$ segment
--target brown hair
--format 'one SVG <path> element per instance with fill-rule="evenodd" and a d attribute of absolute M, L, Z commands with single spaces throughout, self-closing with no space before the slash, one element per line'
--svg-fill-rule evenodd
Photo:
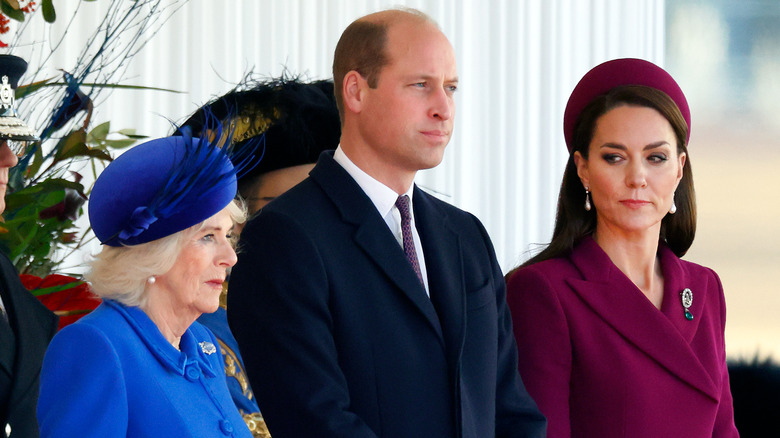
<path fill-rule="evenodd" d="M 661 222 L 660 241 L 665 242 L 678 257 L 683 256 L 691 246 L 695 235 L 696 225 L 696 207 L 691 162 L 686 143 L 688 127 L 679 109 L 671 98 L 660 90 L 644 86 L 632 85 L 617 87 L 591 101 L 580 114 L 575 125 L 572 150 L 566 166 L 559 195 L 555 225 L 552 240 L 548 246 L 521 266 L 526 266 L 549 259 L 567 255 L 583 238 L 593 233 L 596 228 L 596 214 L 595 207 L 588 211 L 584 210 L 585 190 L 578 176 L 573 153 L 579 151 L 583 158 L 588 159 L 589 148 L 598 119 L 610 110 L 623 105 L 641 106 L 655 109 L 670 123 L 677 141 L 677 154 L 686 154 L 682 177 L 674 196 L 674 201 L 677 206 L 676 214 L 667 214 Z"/>
<path fill-rule="evenodd" d="M 386 50 L 388 29 L 392 25 L 404 19 L 417 19 L 436 25 L 428 16 L 417 10 L 409 8 L 400 8 L 380 12 L 363 17 L 350 24 L 343 32 L 337 44 L 334 54 L 333 67 L 334 93 L 342 126 L 344 122 L 343 81 L 347 73 L 351 71 L 356 71 L 365 79 L 371 88 L 377 88 L 381 69 L 391 62 Z"/>

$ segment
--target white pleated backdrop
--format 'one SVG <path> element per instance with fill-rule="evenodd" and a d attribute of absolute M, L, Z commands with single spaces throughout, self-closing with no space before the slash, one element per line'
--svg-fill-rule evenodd
<path fill-rule="evenodd" d="M 123 77 L 122 83 L 178 90 L 180 94 L 152 91 L 117 91 L 100 97 L 92 125 L 111 120 L 112 129 L 131 128 L 151 137 L 167 135 L 171 130 L 169 120 L 182 121 L 204 102 L 233 88 L 250 71 L 264 75 L 278 75 L 285 71 L 313 79 L 331 78 L 332 53 L 341 31 L 357 17 L 398 4 L 421 9 L 437 21 L 455 48 L 460 79 L 455 130 L 441 166 L 418 174 L 417 183 L 480 218 L 492 237 L 501 266 L 507 270 L 528 257 L 535 244 L 547 242 L 552 231 L 558 186 L 567 157 L 562 134 L 562 114 L 570 91 L 584 72 L 598 63 L 614 57 L 639 57 L 664 65 L 664 0 L 421 0 L 393 1 L 371 0 L 192 0 L 182 4 L 132 61 Z M 82 35 L 93 29 L 105 13 L 106 1 L 82 2 L 75 20 L 58 19 L 51 29 L 69 29 L 65 50 L 60 50 L 46 65 L 69 70 L 83 43 Z M 54 2 L 60 18 L 66 17 L 77 2 Z M 69 260 L 69 267 L 78 267 L 83 261 L 83 254 Z M 24 46 L 14 51 L 24 57 Z"/>

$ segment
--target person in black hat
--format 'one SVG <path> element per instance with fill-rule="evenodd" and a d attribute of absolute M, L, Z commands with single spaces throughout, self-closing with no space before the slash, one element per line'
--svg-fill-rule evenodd
<path fill-rule="evenodd" d="M 220 120 L 230 131 L 224 131 L 222 135 L 231 135 L 235 144 L 234 149 L 240 150 L 248 145 L 253 148 L 258 147 L 257 157 L 260 162 L 238 180 L 238 192 L 247 203 L 248 211 L 252 214 L 276 197 L 306 177 L 322 151 L 335 149 L 338 145 L 340 134 L 340 122 L 333 92 L 333 82 L 328 80 L 305 82 L 295 78 L 282 77 L 263 81 L 248 81 L 235 90 L 203 106 L 181 125 L 192 129 L 196 135 L 208 126 L 207 119 Z M 256 146 L 251 143 L 262 137 L 261 143 Z"/>
<path fill-rule="evenodd" d="M 86 277 L 95 293 L 103 298 L 103 303 L 87 316 L 61 330 L 53 339 L 43 362 L 38 417 L 42 437 L 133 437 L 142 436 L 197 437 L 227 436 L 252 437 L 230 396 L 225 380 L 219 345 L 213 334 L 195 321 L 201 314 L 216 311 L 227 270 L 237 261 L 232 238 L 232 227 L 246 218 L 242 204 L 236 202 L 236 169 L 218 142 L 190 136 L 185 129 L 185 135 L 152 140 L 128 150 L 108 165 L 95 181 L 88 204 L 90 225 L 103 246 Z"/>
<path fill-rule="evenodd" d="M 321 80 L 306 83 L 294 78 L 282 77 L 265 81 L 251 81 L 203 106 L 182 125 L 189 127 L 197 134 L 204 130 L 208 119 L 217 119 L 233 129 L 227 134 L 232 135 L 237 150 L 254 146 L 250 143 L 262 138 L 257 155 L 263 157 L 258 164 L 238 180 L 238 191 L 247 204 L 249 215 L 254 214 L 269 202 L 305 179 L 322 151 L 336 148 L 340 139 L 340 123 L 331 81 Z M 237 343 L 229 328 L 226 310 L 226 287 L 220 301 L 220 309 L 213 313 L 202 315 L 197 321 L 214 331 L 224 354 L 226 376 L 232 397 L 256 437 L 270 436 L 253 395 Z"/>
<path fill-rule="evenodd" d="M 37 300 L 20 282 L 18 272 L 5 254 L 0 254 L 0 437 L 6 437 L 10 432 L 12 437 L 39 437 L 35 409 L 38 397 L 40 369 L 46 349 L 57 328 L 57 317 Z M 10 146 L 14 144 L 19 145 L 36 139 L 34 132 L 17 117 L 14 106 L 14 91 L 27 66 L 25 60 L 12 55 L 0 55 L 0 215 L 6 207 L 4 199 L 8 182 L 9 169 L 17 164 L 18 158 Z"/>

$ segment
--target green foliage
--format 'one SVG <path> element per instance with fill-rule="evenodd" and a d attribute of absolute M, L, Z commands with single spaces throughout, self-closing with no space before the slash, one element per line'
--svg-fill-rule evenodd
<path fill-rule="evenodd" d="M 41 9 L 45 22 L 51 23 L 55 22 L 56 18 L 56 14 L 51 0 L 43 0 L 41 3 Z"/>
<path fill-rule="evenodd" d="M 57 242 L 62 240 L 63 226 L 67 227 L 71 224 L 64 224 L 55 217 L 44 220 L 40 220 L 40 211 L 64 201 L 64 191 L 57 187 L 56 181 L 50 180 L 49 187 L 34 186 L 17 192 L 12 195 L 30 201 L 17 206 L 11 217 L 3 224 L 5 228 L 0 236 L 0 244 L 15 264 L 24 266 L 25 273 L 50 270 L 49 256 Z"/>
<path fill-rule="evenodd" d="M 119 84 L 126 66 L 143 46 L 186 0 L 105 0 L 105 15 L 91 28 L 69 26 L 60 34 L 46 33 L 47 41 L 29 41 L 22 35 L 27 26 L 38 22 L 33 20 L 35 14 L 40 13 L 45 23 L 72 18 L 88 0 L 74 1 L 72 17 L 58 17 L 52 0 L 37 0 L 34 4 L 20 0 L 0 0 L 0 46 L 29 49 L 29 57 L 15 51 L 32 63 L 23 77 L 31 81 L 16 88 L 16 106 L 21 119 L 33 125 L 40 140 L 27 144 L 18 164 L 9 170 L 5 209 L 0 220 L 0 250 L 10 256 L 20 273 L 46 277 L 59 271 L 61 262 L 91 239 L 90 229 L 80 229 L 74 223 L 83 213 L 83 205 L 88 196 L 92 182 L 117 152 L 146 137 L 131 129 L 112 130 L 109 121 L 94 125 L 92 115 L 101 93 L 119 89 L 170 91 L 157 88 Z M 62 65 L 45 66 L 56 50 L 68 50 L 69 35 L 87 36 L 84 45 L 66 72 Z M 17 33 L 9 33 L 8 19 L 27 23 L 15 27 Z M 63 73 L 51 75 L 55 68 Z M 36 60 L 43 63 L 34 66 Z"/>
<path fill-rule="evenodd" d="M 110 131 L 110 122 L 104 122 L 87 133 L 83 127 L 77 127 L 59 139 L 52 150 L 44 154 L 39 142 L 32 143 L 18 165 L 10 170 L 9 177 L 9 192 L 6 197 L 5 222 L 0 225 L 0 249 L 9 255 L 20 273 L 43 276 L 54 271 L 59 262 L 52 254 L 58 249 L 76 249 L 85 243 L 85 232 L 80 236 L 73 222 L 84 212 L 82 207 L 88 192 L 81 182 L 82 175 L 71 169 L 84 168 L 92 172 L 92 178 L 111 160 L 111 151 L 128 147 L 144 136 L 135 135 L 135 131 L 125 129 L 115 133 Z"/>
<path fill-rule="evenodd" d="M 0 11 L 8 17 L 17 21 L 23 22 L 25 18 L 24 14 L 17 0 L 0 0 Z"/>
<path fill-rule="evenodd" d="M 9 18 L 22 22 L 25 20 L 24 13 L 28 13 L 32 11 L 31 7 L 23 8 L 18 0 L 0 0 L 0 11 Z M 53 4 L 53 0 L 42 0 L 40 4 L 44 20 L 49 23 L 53 23 L 56 19 L 56 13 Z"/>

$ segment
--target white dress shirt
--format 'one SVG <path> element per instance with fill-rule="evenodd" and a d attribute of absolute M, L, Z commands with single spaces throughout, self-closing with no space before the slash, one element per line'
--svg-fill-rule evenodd
<path fill-rule="evenodd" d="M 350 160 L 339 146 L 334 152 L 334 160 L 344 168 L 352 177 L 371 200 L 395 237 L 399 245 L 403 248 L 403 239 L 401 227 L 401 216 L 395 204 L 399 194 L 382 183 L 372 177 L 362 170 Z M 410 200 L 411 229 L 420 269 L 426 292 L 430 297 L 425 260 L 415 222 L 413 208 L 413 183 L 406 193 Z"/>

